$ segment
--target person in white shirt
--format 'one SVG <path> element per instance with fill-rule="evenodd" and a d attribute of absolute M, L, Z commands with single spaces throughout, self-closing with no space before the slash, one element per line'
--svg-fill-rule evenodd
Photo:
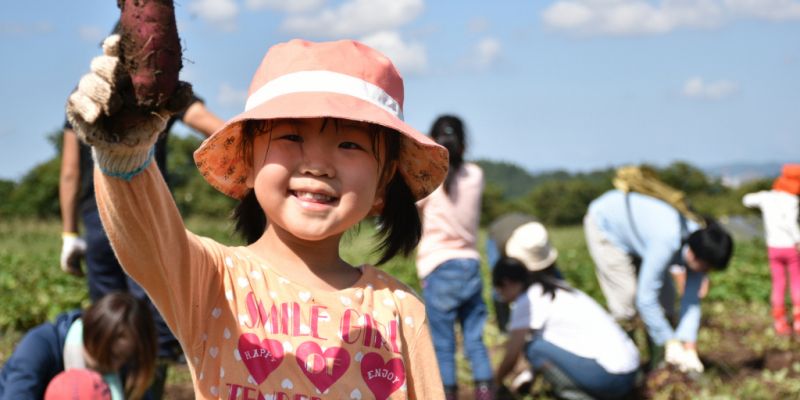
<path fill-rule="evenodd" d="M 796 334 L 800 334 L 800 226 L 798 226 L 798 193 L 800 193 L 800 180 L 794 180 L 782 175 L 774 182 L 772 190 L 746 194 L 743 198 L 744 205 L 751 208 L 759 208 L 762 214 L 765 233 L 765 238 L 772 280 L 771 305 L 775 331 L 780 336 L 790 336 L 792 329 Z M 790 291 L 793 308 L 793 326 L 789 325 L 786 318 L 785 295 L 787 283 L 786 276 L 788 272 Z"/>
<path fill-rule="evenodd" d="M 505 256 L 497 262 L 492 271 L 493 284 L 502 300 L 512 303 L 508 329 L 509 338 L 506 344 L 504 357 L 495 374 L 497 387 L 502 387 L 503 380 L 510 372 L 520 355 L 524 354 L 531 365 L 534 375 L 540 375 L 550 384 L 556 397 L 574 399 L 579 398 L 616 399 L 624 397 L 634 389 L 639 363 L 639 353 L 634 343 L 598 303 L 580 290 L 573 288 L 561 279 L 556 265 L 557 251 L 550 245 L 546 229 L 541 223 L 531 222 L 517 228 L 506 243 Z"/>

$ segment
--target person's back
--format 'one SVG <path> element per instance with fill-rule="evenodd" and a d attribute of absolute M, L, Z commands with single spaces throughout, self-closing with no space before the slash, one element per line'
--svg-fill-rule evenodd
<path fill-rule="evenodd" d="M 52 322 L 46 322 L 30 330 L 21 340 L 10 357 L 5 363 L 0 374 L 0 400 L 30 400 L 42 398 L 48 382 L 60 372 L 64 370 L 63 357 L 64 345 L 68 330 L 71 325 L 80 315 L 80 311 L 77 310 L 61 314 Z"/>
<path fill-rule="evenodd" d="M 682 245 L 681 239 L 700 227 L 694 222 L 682 217 L 677 210 L 664 201 L 645 195 L 633 192 L 627 193 L 617 190 L 610 190 L 591 202 L 588 212 L 599 226 L 612 242 L 630 254 L 634 254 L 641 257 L 650 252 L 677 252 Z"/>
<path fill-rule="evenodd" d="M 772 247 L 794 247 L 800 240 L 800 231 L 798 228 L 798 196 L 793 194 L 778 190 L 770 190 L 747 194 L 743 198 L 744 205 L 748 207 L 756 207 L 761 210 L 764 227 L 766 245 Z"/>
<path fill-rule="evenodd" d="M 511 314 L 510 329 L 531 326 L 540 328 L 544 339 L 577 355 L 595 360 L 611 373 L 627 373 L 636 369 L 639 363 L 638 350 L 632 341 L 607 312 L 593 299 L 581 291 L 573 288 L 569 291 L 557 290 L 553 298 L 544 292 L 540 284 L 535 283 L 528 288 L 525 295 L 518 299 Z"/>
<path fill-rule="evenodd" d="M 478 225 L 480 218 L 480 206 L 483 187 L 483 172 L 477 164 L 466 163 L 457 171 L 455 183 L 449 195 L 441 187 L 421 202 L 424 206 L 422 235 L 417 251 L 417 266 L 419 275 L 424 277 L 437 266 L 448 259 L 461 258 L 480 258 L 477 248 Z"/>
<path fill-rule="evenodd" d="M 751 208 L 759 208 L 762 215 L 772 282 L 772 289 L 770 300 L 772 310 L 773 326 L 778 335 L 786 336 L 790 335 L 792 330 L 800 334 L 800 228 L 798 224 L 800 180 L 785 173 L 792 168 L 784 167 L 784 173 L 773 182 L 772 190 L 746 194 L 742 200 L 744 205 Z M 790 290 L 793 308 L 792 326 L 788 324 L 785 296 L 787 284 Z"/>

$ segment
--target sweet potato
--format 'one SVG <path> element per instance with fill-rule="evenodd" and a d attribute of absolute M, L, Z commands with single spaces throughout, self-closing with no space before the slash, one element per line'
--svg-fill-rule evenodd
<path fill-rule="evenodd" d="M 120 56 L 123 67 L 130 76 L 138 106 L 147 109 L 156 109 L 162 107 L 170 98 L 178 85 L 179 72 L 182 66 L 182 57 L 180 40 L 178 34 L 172 0 L 116 0 L 121 11 L 120 26 L 121 41 Z"/>

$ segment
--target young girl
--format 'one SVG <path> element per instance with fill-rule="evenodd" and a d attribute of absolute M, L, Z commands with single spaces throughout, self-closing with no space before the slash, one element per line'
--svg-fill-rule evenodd
<path fill-rule="evenodd" d="M 59 315 L 53 323 L 46 323 L 33 328 L 22 339 L 0 373 L 0 399 L 42 399 L 49 382 L 63 371 L 75 368 L 87 368 L 100 372 L 111 390 L 112 400 L 133 399 L 142 399 L 150 384 L 155 370 L 157 345 L 154 325 L 148 306 L 128 293 L 114 292 L 101 298 L 84 311 L 76 310 Z"/>
<path fill-rule="evenodd" d="M 204 178 L 223 193 L 242 200 L 236 211 L 237 227 L 248 238 L 249 246 L 229 247 L 186 231 L 163 179 L 150 161 L 150 143 L 165 112 L 129 114 L 125 117 L 139 121 L 120 132 L 105 131 L 114 123 L 92 117 L 108 100 L 88 83 L 69 99 L 68 113 L 79 134 L 94 145 L 96 193 L 103 223 L 124 269 L 146 289 L 179 340 L 188 358 L 197 399 L 292 399 L 432 399 L 444 397 L 422 303 L 406 285 L 371 266 L 352 267 L 338 256 L 342 234 L 370 215 L 378 216 L 378 231 L 382 238 L 380 263 L 415 248 L 421 227 L 414 203 L 438 187 L 447 171 L 447 151 L 402 121 L 403 83 L 388 58 L 356 41 L 314 43 L 296 39 L 270 48 L 253 78 L 244 112 L 229 121 L 199 148 L 194 157 Z M 99 61 L 93 63 L 92 82 L 116 74 L 104 72 Z M 107 40 L 104 57 L 116 58 L 115 39 Z"/>
<path fill-rule="evenodd" d="M 521 354 L 525 355 L 534 370 L 550 383 L 557 398 L 584 398 L 615 399 L 623 397 L 633 389 L 639 361 L 637 349 L 632 341 L 599 304 L 582 292 L 571 287 L 559 277 L 556 266 L 557 252 L 551 247 L 544 226 L 536 221 L 518 227 L 508 240 L 505 247 L 507 257 L 502 258 L 493 268 L 493 284 L 501 298 L 507 302 L 513 302 L 504 357 L 496 373 L 496 382 L 499 388 Z"/>
<path fill-rule="evenodd" d="M 483 286 L 480 271 L 480 257 L 477 247 L 483 180 L 482 170 L 475 164 L 464 162 L 465 142 L 465 131 L 462 121 L 457 117 L 447 115 L 437 118 L 431 129 L 431 138 L 448 149 L 450 167 L 443 185 L 426 198 L 418 203 L 423 219 L 423 231 L 416 257 L 418 274 L 423 283 L 423 294 L 430 323 L 433 340 L 447 399 L 455 399 L 457 389 L 455 352 L 456 346 L 455 325 L 460 322 L 464 338 L 463 346 L 470 363 L 475 384 L 475 398 L 479 400 L 490 399 L 492 395 L 491 385 L 492 373 L 489 358 L 483 340 L 483 334 L 487 311 L 482 295 Z"/>
<path fill-rule="evenodd" d="M 772 190 L 746 194 L 743 198 L 743 204 L 748 207 L 755 208 L 760 208 L 762 214 L 772 281 L 771 302 L 775 333 L 782 336 L 790 335 L 792 330 L 800 336 L 800 226 L 798 226 L 798 195 L 800 195 L 800 172 L 795 180 L 785 171 L 792 171 L 792 166 L 784 167 L 784 174 L 775 180 Z M 788 325 L 785 304 L 785 296 L 787 284 L 787 274 L 789 278 L 791 300 L 793 305 L 793 326 Z M 800 164 L 793 167 L 800 171 Z"/>

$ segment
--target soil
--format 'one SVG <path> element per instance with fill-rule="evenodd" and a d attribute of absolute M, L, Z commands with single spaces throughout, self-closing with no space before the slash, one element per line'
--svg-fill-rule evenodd
<path fill-rule="evenodd" d="M 672 367 L 667 366 L 651 371 L 642 377 L 642 381 L 637 390 L 628 400 L 689 400 L 697 397 L 703 389 L 701 381 L 711 376 L 722 381 L 721 385 L 734 387 L 749 379 L 760 379 L 766 371 L 785 374 L 786 379 L 800 379 L 800 338 L 765 337 L 770 331 L 770 320 L 764 316 L 744 312 L 733 318 L 729 316 L 709 316 L 703 322 L 703 329 L 715 334 L 713 343 L 700 343 L 701 360 L 706 368 L 704 375 L 688 375 Z M 164 399 L 186 400 L 194 399 L 191 382 L 167 384 Z M 539 393 L 532 398 L 539 399 L 547 399 L 547 385 L 538 380 L 533 389 Z M 470 386 L 459 392 L 459 400 L 473 400 L 473 395 Z M 172 366 L 177 374 L 188 376 L 188 369 L 185 365 Z M 785 398 L 786 394 L 776 390 L 772 398 Z M 762 386 L 772 390 L 772 385 L 766 384 Z M 489 351 L 499 351 L 499 345 Z M 759 345 L 753 345 L 750 340 L 756 341 Z"/>

